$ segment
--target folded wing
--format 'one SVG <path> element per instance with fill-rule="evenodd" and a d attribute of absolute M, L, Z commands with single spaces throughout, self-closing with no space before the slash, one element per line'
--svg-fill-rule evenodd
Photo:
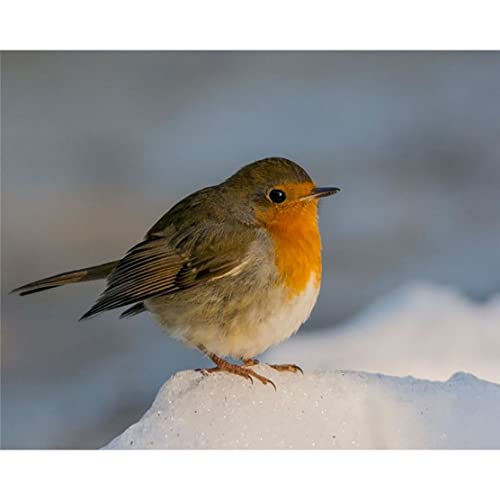
<path fill-rule="evenodd" d="M 146 239 L 131 249 L 123 259 L 118 263 L 109 277 L 107 287 L 93 307 L 79 319 L 85 319 L 105 311 L 128 305 L 136 304 L 123 314 L 127 317 L 143 310 L 142 301 L 155 296 L 170 294 L 198 286 L 213 280 L 224 278 L 240 272 L 249 260 L 247 253 L 250 239 L 241 236 L 241 232 L 225 228 L 221 225 L 215 225 L 182 235 L 176 234 L 175 242 L 163 233 L 149 233 Z"/>

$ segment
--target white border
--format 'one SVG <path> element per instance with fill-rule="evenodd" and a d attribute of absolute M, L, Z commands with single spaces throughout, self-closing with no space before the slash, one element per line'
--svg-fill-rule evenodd
<path fill-rule="evenodd" d="M 247 50 L 289 49 L 300 50 L 337 49 L 347 50 L 372 49 L 381 50 L 404 49 L 500 49 L 498 23 L 500 11 L 499 2 L 482 0 L 472 2 L 444 0 L 397 1 L 381 0 L 320 1 L 268 0 L 237 1 L 233 0 L 185 0 L 169 1 L 91 0 L 70 2 L 59 0 L 12 0 L 1 2 L 0 49 L 43 50 L 73 49 L 84 50 L 115 49 L 224 50 L 228 49 Z"/>
<path fill-rule="evenodd" d="M 498 494 L 498 474 L 499 452 L 429 452 L 407 451 L 400 452 L 352 451 L 347 452 L 281 451 L 259 452 L 255 451 L 215 452 L 206 451 L 60 452 L 0 452 L 0 463 L 2 496 L 9 499 L 40 498 L 60 499 L 121 498 L 147 499 L 151 498 L 208 500 L 212 498 L 263 499 L 284 499 L 295 498 L 306 500 L 319 498 L 360 499 L 426 499 L 495 498 Z"/>

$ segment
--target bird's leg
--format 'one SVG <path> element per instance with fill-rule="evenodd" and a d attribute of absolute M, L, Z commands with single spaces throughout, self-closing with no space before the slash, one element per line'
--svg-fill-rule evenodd
<path fill-rule="evenodd" d="M 243 367 L 249 367 L 254 366 L 260 364 L 260 361 L 257 359 L 248 358 L 250 359 L 243 359 L 242 357 L 241 361 L 243 362 Z"/>
<path fill-rule="evenodd" d="M 226 372 L 238 375 L 249 380 L 253 383 L 254 378 L 258 380 L 265 385 L 269 383 L 276 391 L 276 387 L 273 381 L 257 373 L 253 370 L 244 366 L 232 364 L 220 357 L 208 351 L 202 346 L 198 347 L 215 363 L 215 367 L 207 369 L 199 369 L 203 374 L 207 374 L 219 372 Z"/>

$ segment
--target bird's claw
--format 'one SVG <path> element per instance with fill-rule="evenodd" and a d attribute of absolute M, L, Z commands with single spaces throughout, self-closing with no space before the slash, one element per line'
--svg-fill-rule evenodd
<path fill-rule="evenodd" d="M 304 373 L 302 369 L 298 365 L 292 364 L 270 364 L 269 366 L 274 369 L 278 371 L 289 371 L 295 373 L 299 372 L 303 375 L 305 374 Z"/>
<path fill-rule="evenodd" d="M 270 384 L 276 391 L 277 389 L 275 383 L 271 380 L 257 373 L 253 370 L 249 369 L 244 366 L 234 365 L 228 363 L 224 365 L 206 369 L 199 369 L 195 370 L 205 375 L 208 375 L 212 373 L 223 372 L 231 373 L 242 377 L 248 380 L 253 384 L 254 382 L 254 378 L 260 381 L 264 385 Z"/>

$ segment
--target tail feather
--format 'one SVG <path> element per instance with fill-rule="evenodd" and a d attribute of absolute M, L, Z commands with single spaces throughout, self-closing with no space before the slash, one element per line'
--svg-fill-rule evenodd
<path fill-rule="evenodd" d="M 14 289 L 11 293 L 18 293 L 22 296 L 69 284 L 97 280 L 104 279 L 111 273 L 118 263 L 120 261 L 114 261 L 99 265 L 59 274 L 43 279 L 35 281 Z"/>

